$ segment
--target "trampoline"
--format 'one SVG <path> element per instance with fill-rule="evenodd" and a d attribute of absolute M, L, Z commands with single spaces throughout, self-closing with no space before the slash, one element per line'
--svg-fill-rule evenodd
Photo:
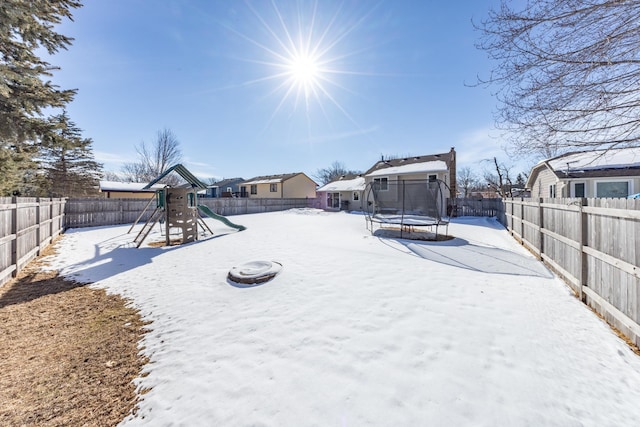
<path fill-rule="evenodd" d="M 437 180 L 409 180 L 387 181 L 383 183 L 375 181 L 367 184 L 365 191 L 365 203 L 366 209 L 365 216 L 367 228 L 374 234 L 376 225 L 379 229 L 389 228 L 398 229 L 400 238 L 408 237 L 416 231 L 430 231 L 435 234 L 434 240 L 438 240 L 439 233 L 443 227 L 447 236 L 449 220 L 446 214 L 446 198 L 444 190 L 448 188 L 444 181 Z"/>

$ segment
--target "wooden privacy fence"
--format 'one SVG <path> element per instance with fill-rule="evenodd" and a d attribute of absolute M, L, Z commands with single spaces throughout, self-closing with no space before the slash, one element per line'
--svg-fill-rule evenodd
<path fill-rule="evenodd" d="M 215 212 L 221 215 L 233 215 L 270 212 L 287 210 L 289 209 L 313 207 L 315 198 L 310 199 L 306 198 L 245 198 L 199 198 L 198 203 L 206 206 Z"/>
<path fill-rule="evenodd" d="M 65 220 L 65 228 L 77 228 L 95 226 L 102 226 L 133 223 L 143 211 L 149 202 L 149 199 L 133 198 L 123 198 L 105 199 L 87 198 L 85 199 L 71 199 L 67 201 Z M 206 206 L 220 215 L 233 215 L 279 211 L 288 209 L 309 207 L 314 199 L 288 198 L 283 199 L 275 198 L 271 199 L 263 198 L 199 198 L 198 203 Z M 154 201 L 139 221 L 146 221 L 155 207 Z"/>
<path fill-rule="evenodd" d="M 94 226 L 104 226 L 133 223 L 149 203 L 149 199 L 132 198 L 112 199 L 86 198 L 67 199 L 0 197 L 0 286 L 14 276 L 59 234 L 67 228 L 76 228 Z M 315 199 L 274 199 L 222 198 L 215 199 L 203 198 L 198 201 L 220 215 L 231 215 L 277 211 L 295 208 L 310 207 Z M 154 210 L 155 202 L 150 206 L 140 220 L 145 222 Z"/>
<path fill-rule="evenodd" d="M 68 200 L 65 213 L 65 228 L 78 228 L 94 226 L 104 226 L 133 223 L 142 212 L 149 202 L 149 198 L 117 198 L 111 199 L 89 198 L 75 198 Z M 153 209 L 147 211 L 142 219 L 144 222 L 153 211 Z M 156 204 L 152 201 L 154 208 Z"/>
<path fill-rule="evenodd" d="M 580 298 L 636 344 L 640 345 L 640 250 L 640 200 L 628 199 L 505 199 L 505 224 L 512 235 L 565 279 Z"/>
<path fill-rule="evenodd" d="M 452 199 L 450 204 L 457 215 L 494 216 L 499 218 L 515 238 L 537 255 L 566 280 L 584 302 L 593 308 L 637 345 L 640 345 L 640 207 L 640 200 L 613 199 Z M 148 199 L 67 199 L 0 197 L 0 286 L 14 276 L 58 235 L 66 228 L 111 225 L 133 223 L 148 204 Z M 198 201 L 222 216 L 277 211 L 295 208 L 313 207 L 316 199 L 297 199 L 203 198 Z M 147 209 L 146 216 L 150 215 L 153 209 Z"/>
<path fill-rule="evenodd" d="M 452 216 L 480 216 L 497 217 L 500 219 L 504 210 L 504 205 L 501 198 L 480 198 L 457 198 L 448 200 L 449 212 L 448 213 Z"/>
<path fill-rule="evenodd" d="M 50 244 L 53 238 L 63 231 L 65 199 L 10 197 L 0 197 L 0 285 L 8 281 L 11 277 L 15 277 L 20 270 L 30 261 L 39 255 L 40 251 Z"/>

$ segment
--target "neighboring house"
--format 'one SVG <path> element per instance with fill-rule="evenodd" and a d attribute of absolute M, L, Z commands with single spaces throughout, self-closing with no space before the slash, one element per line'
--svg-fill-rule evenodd
<path fill-rule="evenodd" d="M 440 189 L 442 197 L 441 203 L 442 215 L 447 215 L 448 205 L 447 199 L 454 199 L 456 195 L 456 153 L 453 146 L 448 153 L 416 156 L 387 160 L 381 159 L 364 174 L 366 185 L 373 182 L 378 184 L 381 191 L 398 187 L 389 183 L 400 181 L 421 180 L 427 181 L 440 182 Z"/>
<path fill-rule="evenodd" d="M 320 203 L 320 208 L 331 210 L 350 210 L 363 211 L 364 207 L 363 203 L 365 184 L 365 178 L 361 175 L 344 175 L 337 179 L 319 188 L 316 192 Z"/>
<path fill-rule="evenodd" d="M 164 187 L 164 185 L 160 184 L 153 185 L 152 188 L 146 189 L 143 188 L 149 184 L 147 183 L 129 183 L 113 181 L 100 181 L 100 192 L 105 194 L 105 198 L 150 198 L 154 196 L 156 190 Z"/>
<path fill-rule="evenodd" d="M 206 197 L 220 198 L 221 197 L 243 197 L 241 193 L 240 185 L 244 182 L 244 178 L 237 177 L 236 178 L 224 179 L 215 183 L 215 184 L 208 186 L 206 193 Z"/>
<path fill-rule="evenodd" d="M 567 153 L 553 158 L 542 161 L 532 168 L 526 187 L 531 190 L 531 197 L 537 198 L 576 197 L 597 198 L 610 197 L 614 198 L 625 197 L 640 191 L 640 148 L 628 148 Z"/>
<path fill-rule="evenodd" d="M 446 184 L 446 189 L 443 189 L 443 193 L 450 198 L 456 198 L 456 153 L 453 147 L 447 153 L 417 156 L 379 161 L 364 174 L 365 178 L 367 184 L 372 181 L 380 183 L 383 189 L 388 181 L 407 180 L 440 180 Z"/>
<path fill-rule="evenodd" d="M 316 197 L 316 193 L 317 183 L 301 172 L 286 174 L 254 177 L 240 184 L 240 191 L 243 197 L 256 198 L 308 198 L 312 199 Z"/>

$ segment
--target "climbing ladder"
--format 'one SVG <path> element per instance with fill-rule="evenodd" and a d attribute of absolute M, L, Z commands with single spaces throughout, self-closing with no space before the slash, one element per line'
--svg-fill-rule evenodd
<path fill-rule="evenodd" d="M 203 229 L 202 234 L 202 235 L 206 234 L 204 233 L 204 229 L 208 230 L 210 235 L 212 235 L 214 234 L 211 229 L 206 223 L 200 215 L 198 213 L 197 220 L 198 222 Z"/>
<path fill-rule="evenodd" d="M 136 243 L 136 248 L 139 248 L 142 243 L 146 238 L 152 229 L 155 224 L 164 216 L 164 211 L 161 207 L 157 207 L 146 222 L 134 240 L 135 245 Z"/>

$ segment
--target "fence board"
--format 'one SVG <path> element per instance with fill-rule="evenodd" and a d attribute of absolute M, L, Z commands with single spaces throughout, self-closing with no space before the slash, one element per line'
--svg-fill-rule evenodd
<path fill-rule="evenodd" d="M 154 211 L 155 202 L 145 211 L 149 199 L 122 198 L 106 199 L 85 198 L 87 199 L 70 199 L 67 203 L 67 207 L 65 215 L 65 228 L 75 228 L 124 224 L 129 224 L 135 222 L 139 215 L 144 211 L 143 215 L 139 221 L 145 222 Z M 288 209 L 309 207 L 314 199 L 275 199 L 229 198 L 199 198 L 198 203 L 206 206 L 216 213 L 224 216 L 279 211 Z"/>
<path fill-rule="evenodd" d="M 640 330 L 640 241 L 640 204 L 639 200 L 615 199 L 540 199 L 536 200 L 504 199 L 506 219 L 503 223 L 516 238 L 521 239 L 523 244 L 538 255 L 567 281 L 585 301 L 634 342 L 640 346 L 640 334 L 634 332 Z M 538 214 L 533 213 L 536 205 L 539 210 Z M 536 238 L 536 228 L 540 236 Z"/>
<path fill-rule="evenodd" d="M 16 197 L 10 198 L 0 198 L 0 286 L 13 277 L 29 262 L 39 254 L 41 250 L 51 242 L 52 238 L 62 232 L 65 199 L 20 198 Z"/>
<path fill-rule="evenodd" d="M 640 201 L 620 199 L 454 199 L 449 202 L 454 216 L 495 216 L 526 246 L 567 279 L 585 301 L 639 345 L 640 299 Z M 13 276 L 58 234 L 65 228 L 133 223 L 148 203 L 147 199 L 45 199 L 15 198 L 0 198 L 0 285 Z M 312 207 L 316 199 L 297 199 L 203 198 L 198 201 L 220 215 L 235 215 L 278 211 L 294 208 Z M 140 220 L 145 221 L 152 212 L 151 207 Z"/>
<path fill-rule="evenodd" d="M 504 205 L 501 199 L 497 198 L 457 198 L 448 200 L 448 206 L 452 207 L 451 215 L 456 216 L 480 216 L 501 217 L 504 213 Z"/>

